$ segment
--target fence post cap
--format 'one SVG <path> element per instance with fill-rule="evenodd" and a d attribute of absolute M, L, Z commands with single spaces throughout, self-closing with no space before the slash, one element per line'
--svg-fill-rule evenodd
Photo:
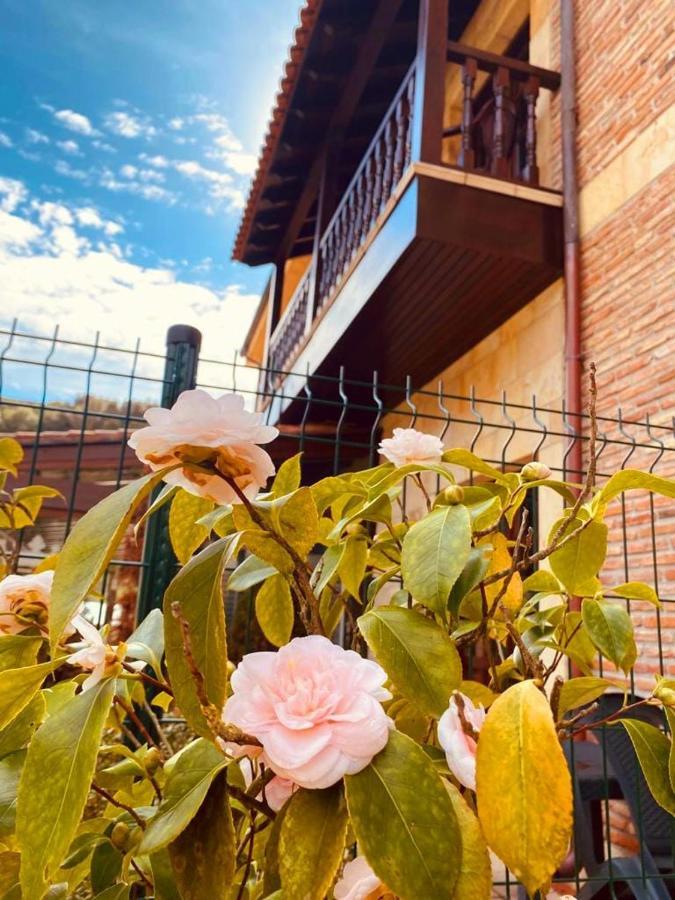
<path fill-rule="evenodd" d="M 176 324 L 169 327 L 166 337 L 166 344 L 186 343 L 199 350 L 201 345 L 202 335 L 198 329 L 192 326 L 181 324 Z"/>

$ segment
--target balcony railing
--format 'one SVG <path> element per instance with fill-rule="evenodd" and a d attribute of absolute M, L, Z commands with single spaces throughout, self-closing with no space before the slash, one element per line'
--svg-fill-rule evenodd
<path fill-rule="evenodd" d="M 288 369 L 296 358 L 316 319 L 333 299 L 393 196 L 411 162 L 412 152 L 413 111 L 415 107 L 416 68 L 414 63 L 404 78 L 391 104 L 319 241 L 318 251 L 301 280 L 271 336 L 266 366 L 273 372 Z M 447 61 L 461 66 L 461 122 L 442 131 L 443 139 L 457 137 L 459 145 L 455 161 L 443 166 L 538 186 L 536 103 L 541 87 L 554 91 L 559 87 L 560 77 L 558 73 L 456 43 L 450 42 L 447 47 Z M 476 91 L 478 72 L 493 76 Z M 441 147 L 434 162 L 441 163 Z"/>

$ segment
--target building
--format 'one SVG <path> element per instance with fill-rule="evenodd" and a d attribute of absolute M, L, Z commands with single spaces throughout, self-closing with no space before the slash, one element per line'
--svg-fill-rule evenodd
<path fill-rule="evenodd" d="M 304 5 L 234 249 L 234 258 L 250 265 L 271 264 L 274 268 L 243 349 L 249 360 L 264 367 L 270 418 L 292 428 L 307 375 L 336 376 L 343 365 L 351 377 L 370 380 L 374 368 L 383 383 L 415 386 L 414 406 L 422 414 L 434 405 L 437 383 L 453 396 L 507 397 L 526 411 L 536 394 L 538 410 L 565 408 L 571 432 L 581 433 L 588 362 L 598 364 L 599 413 L 671 426 L 675 352 L 675 38 L 673 7 L 669 0 L 366 0 L 309 0 Z M 661 596 L 675 598 L 675 554 L 673 505 L 634 495 L 616 513 L 607 569 L 619 580 L 657 580 Z M 642 653 L 636 689 L 649 690 L 655 670 L 675 671 L 660 649 L 675 621 L 672 602 L 661 613 L 638 602 L 632 609 Z M 565 434 L 545 446 L 540 458 L 575 475 L 583 469 L 581 439 L 567 455 Z M 651 466 L 654 456 L 632 455 L 629 437 L 608 447 L 602 461 L 605 473 L 623 465 Z M 497 434 L 486 430 L 479 453 L 498 459 Z M 539 509 L 542 531 L 560 512 L 553 507 Z M 383 417 L 382 431 L 402 422 L 395 412 Z M 330 415 L 324 408 L 315 425 L 325 427 Z M 630 535 L 630 560 L 619 536 Z M 519 459 L 518 432 L 509 458 Z"/>

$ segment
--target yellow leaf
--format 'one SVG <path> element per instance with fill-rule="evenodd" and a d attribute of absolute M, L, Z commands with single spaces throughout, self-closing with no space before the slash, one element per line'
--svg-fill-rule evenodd
<path fill-rule="evenodd" d="M 18 464 L 22 461 L 24 454 L 23 449 L 19 442 L 9 437 L 0 438 L 0 470 L 8 471 L 15 476 L 18 474 Z"/>
<path fill-rule="evenodd" d="M 485 538 L 479 543 L 491 544 L 494 548 L 489 567 L 485 577 L 507 569 L 511 566 L 512 558 L 507 539 L 502 533 L 496 533 Z M 516 613 L 522 605 L 523 597 L 523 588 L 521 576 L 517 571 L 511 579 L 505 594 L 500 601 L 507 609 Z M 486 586 L 486 593 L 489 608 L 503 587 L 503 579 L 495 583 Z M 497 618 L 503 617 L 496 613 Z"/>
<path fill-rule="evenodd" d="M 461 867 L 453 896 L 454 900 L 490 900 L 492 889 L 492 873 L 487 846 L 478 820 L 456 787 L 449 782 L 445 782 L 460 829 L 462 841 Z"/>
<path fill-rule="evenodd" d="M 213 502 L 205 498 L 194 495 L 184 490 L 179 490 L 174 496 L 171 504 L 169 516 L 169 531 L 171 543 L 177 558 L 181 565 L 185 565 L 196 551 L 209 536 L 209 529 L 203 525 L 197 524 L 197 520 L 210 512 L 214 506 Z"/>
<path fill-rule="evenodd" d="M 566 761 L 557 736 L 550 708 L 545 697 L 531 680 L 510 687 L 492 704 L 480 734 L 477 753 L 477 802 L 479 819 L 488 844 L 532 895 L 546 886 L 567 853 L 572 829 L 572 798 L 571 781 Z"/>

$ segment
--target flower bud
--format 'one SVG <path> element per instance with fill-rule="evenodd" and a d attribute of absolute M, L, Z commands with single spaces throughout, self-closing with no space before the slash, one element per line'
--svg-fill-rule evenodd
<path fill-rule="evenodd" d="M 435 505 L 456 505 L 463 502 L 465 495 L 463 487 L 459 485 L 453 484 L 445 488 L 438 496 Z"/>
<path fill-rule="evenodd" d="M 110 835 L 110 840 L 114 847 L 121 851 L 126 851 L 129 842 L 130 830 L 124 822 L 118 822 L 114 825 Z"/>
<path fill-rule="evenodd" d="M 363 537 L 367 537 L 369 533 L 366 527 L 360 523 L 356 522 L 352 522 L 346 527 L 346 531 L 347 535 L 355 537 L 358 536 Z"/>
<path fill-rule="evenodd" d="M 162 762 L 162 756 L 160 751 L 156 747 L 150 748 L 145 756 L 144 765 L 149 774 L 153 774 L 160 766 Z"/>
<path fill-rule="evenodd" d="M 657 684 L 653 692 L 652 696 L 661 702 L 664 706 L 675 709 L 675 681 L 657 677 Z"/>
<path fill-rule="evenodd" d="M 550 468 L 541 462 L 530 462 L 523 466 L 520 473 L 522 480 L 528 482 L 540 480 L 545 480 L 551 477 L 552 473 Z"/>

